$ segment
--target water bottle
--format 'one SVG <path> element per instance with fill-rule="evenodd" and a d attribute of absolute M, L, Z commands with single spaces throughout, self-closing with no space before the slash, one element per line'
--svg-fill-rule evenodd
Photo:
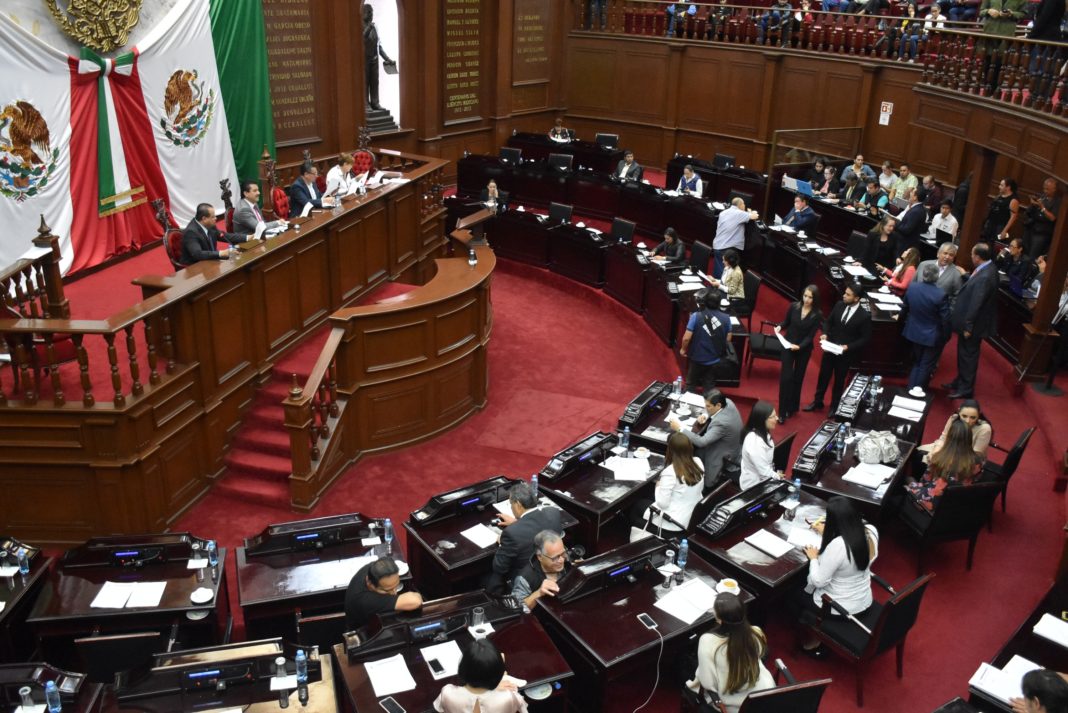
<path fill-rule="evenodd" d="M 850 439 L 854 437 L 854 434 L 851 422 L 846 421 L 844 424 L 846 439 Z"/>
<path fill-rule="evenodd" d="M 303 649 L 298 649 L 295 657 L 297 684 L 306 683 L 308 679 L 308 673 L 307 658 Z"/>
<path fill-rule="evenodd" d="M 539 489 L 538 480 L 538 473 L 532 474 L 530 483 L 532 492 L 536 500 L 539 496 L 539 494 L 538 487 Z"/>
<path fill-rule="evenodd" d="M 206 548 L 209 566 L 214 567 L 218 565 L 218 551 L 216 543 L 213 539 L 207 542 Z"/>
<path fill-rule="evenodd" d="M 794 478 L 789 489 L 789 500 L 796 505 L 800 503 L 801 482 L 799 478 Z"/>
<path fill-rule="evenodd" d="M 681 395 L 682 391 L 682 376 L 678 376 L 674 381 L 672 394 L 677 397 Z"/>
<path fill-rule="evenodd" d="M 383 527 L 383 539 L 387 546 L 387 552 L 391 553 L 392 549 L 392 543 L 394 536 L 394 531 L 391 519 L 386 517 Z"/>
<path fill-rule="evenodd" d="M 631 434 L 629 425 L 624 427 L 624 429 L 620 439 L 620 445 L 624 450 L 629 451 L 630 445 L 630 436 Z"/>
<path fill-rule="evenodd" d="M 685 570 L 688 557 L 688 540 L 684 537 L 681 541 L 676 563 L 680 570 Z"/>
<path fill-rule="evenodd" d="M 469 249 L 468 260 L 468 264 L 472 267 L 476 266 L 478 261 L 477 258 L 477 254 L 473 248 Z"/>
<path fill-rule="evenodd" d="M 17 561 L 20 574 L 24 576 L 28 575 L 30 570 L 30 563 L 26 548 L 20 547 L 17 551 Z"/>
<path fill-rule="evenodd" d="M 844 424 L 839 427 L 835 440 L 836 458 L 840 461 L 844 456 L 846 448 L 845 428 Z"/>
<path fill-rule="evenodd" d="M 47 681 L 45 685 L 45 692 L 46 704 L 48 713 L 61 713 L 62 709 L 60 694 L 54 681 Z"/>

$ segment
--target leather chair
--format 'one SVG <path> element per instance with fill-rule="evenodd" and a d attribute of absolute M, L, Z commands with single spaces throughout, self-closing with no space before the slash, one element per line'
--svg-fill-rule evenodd
<path fill-rule="evenodd" d="M 978 482 L 971 485 L 952 485 L 946 488 L 932 513 L 922 511 L 910 502 L 904 502 L 898 516 L 919 539 L 917 551 L 917 573 L 923 572 L 923 559 L 932 542 L 968 540 L 966 570 L 971 570 L 975 546 L 979 533 L 990 517 L 994 502 L 1002 489 L 1002 484 L 991 482 Z"/>
<path fill-rule="evenodd" d="M 275 213 L 278 219 L 284 220 L 289 218 L 290 214 L 290 200 L 286 190 L 278 186 L 271 187 L 271 202 Z"/>
<path fill-rule="evenodd" d="M 772 328 L 778 324 L 767 320 L 761 320 L 760 333 L 750 334 L 748 351 L 746 356 L 747 364 L 747 373 L 751 372 L 753 361 L 759 359 L 780 362 L 783 348 Z"/>
<path fill-rule="evenodd" d="M 548 214 L 548 220 L 550 224 L 568 223 L 571 219 L 573 211 L 573 206 L 554 202 L 550 202 Z"/>
<path fill-rule="evenodd" d="M 988 461 L 984 464 L 981 480 L 994 482 L 1000 485 L 1001 509 L 1004 514 L 1006 510 L 1006 494 L 1009 481 L 1017 469 L 1036 427 L 1030 427 L 1021 434 L 1012 448 L 1007 451 L 996 443 L 990 442 L 991 447 L 1007 454 L 1001 465 Z"/>
<path fill-rule="evenodd" d="M 182 231 L 177 229 L 169 229 L 164 237 L 163 242 L 166 254 L 176 272 L 187 266 L 180 261 L 182 246 Z"/>
<path fill-rule="evenodd" d="M 868 250 L 868 239 L 866 234 L 860 231 L 852 231 L 847 241 L 846 254 L 850 257 L 859 262 L 863 262 L 866 258 Z"/>
<path fill-rule="evenodd" d="M 612 240 L 628 244 L 632 242 L 635 228 L 635 223 L 631 221 L 616 217 L 613 220 L 610 233 Z"/>
<path fill-rule="evenodd" d="M 318 646 L 320 651 L 331 651 L 334 645 L 343 641 L 345 630 L 345 614 L 341 612 L 310 616 L 305 616 L 298 610 L 295 615 L 296 622 L 297 642 L 306 647 Z"/>
<path fill-rule="evenodd" d="M 712 255 L 712 248 L 706 244 L 696 240 L 692 245 L 690 252 L 689 265 L 693 270 L 708 273 L 708 268 Z"/>
<path fill-rule="evenodd" d="M 773 677 L 778 685 L 781 674 L 786 683 L 773 688 L 753 692 L 748 695 L 739 708 L 739 713 L 817 713 L 823 695 L 827 687 L 832 683 L 832 679 L 827 678 L 798 683 L 781 659 L 776 659 Z M 699 711 L 699 696 L 684 686 L 681 704 L 681 711 Z"/>
<path fill-rule="evenodd" d="M 370 151 L 366 149 L 358 149 L 353 154 L 354 164 L 353 169 L 353 173 L 358 176 L 365 172 L 369 173 L 376 169 L 376 162 L 375 155 Z"/>
<path fill-rule="evenodd" d="M 882 579 L 873 575 L 873 579 L 892 595 L 885 603 L 874 602 L 867 611 L 852 617 L 828 595 L 823 595 L 823 609 L 813 620 L 802 622 L 817 638 L 835 653 L 853 662 L 856 679 L 856 695 L 858 707 L 863 707 L 863 676 L 870 662 L 890 648 L 896 649 L 896 666 L 898 679 L 903 677 L 904 650 L 906 639 L 917 619 L 924 592 L 934 574 L 929 573 L 918 578 L 898 592 Z M 837 612 L 838 616 L 832 616 L 832 611 Z"/>
<path fill-rule="evenodd" d="M 747 331 L 751 333 L 752 316 L 756 306 L 760 290 L 763 280 L 761 276 L 753 271 L 751 270 L 743 272 L 743 281 L 745 297 L 741 302 L 736 300 L 733 304 L 734 314 L 740 319 L 745 317 L 747 324 Z"/>

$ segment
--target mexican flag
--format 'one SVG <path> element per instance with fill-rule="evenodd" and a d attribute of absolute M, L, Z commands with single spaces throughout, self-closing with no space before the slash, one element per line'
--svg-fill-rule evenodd
<path fill-rule="evenodd" d="M 0 221 L 6 228 L 0 235 L 0 266 L 8 265 L 26 252 L 43 216 L 53 233 L 60 236 L 64 271 L 79 271 L 159 238 L 162 232 L 150 202 L 162 199 L 179 228 L 192 218 L 199 203 L 210 202 L 221 208 L 219 181 L 229 178 L 235 198 L 239 196 L 239 179 L 257 177 L 256 163 L 264 145 L 274 148 L 261 4 L 228 0 L 179 0 L 169 13 L 135 45 L 105 58 L 84 47 L 76 58 L 49 46 L 0 14 L 0 58 L 8 72 L 0 83 Z"/>

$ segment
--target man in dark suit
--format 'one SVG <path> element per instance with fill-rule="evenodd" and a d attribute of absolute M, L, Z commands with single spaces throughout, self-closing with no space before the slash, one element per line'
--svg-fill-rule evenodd
<path fill-rule="evenodd" d="M 318 169 L 312 161 L 308 160 L 303 163 L 301 169 L 301 175 L 294 181 L 289 190 L 289 195 L 291 207 L 290 212 L 290 217 L 299 217 L 302 213 L 306 204 L 310 203 L 313 208 L 320 209 L 334 206 L 334 197 L 325 197 L 317 190 L 316 183 L 318 175 Z"/>
<path fill-rule="evenodd" d="M 807 197 L 799 194 L 794 196 L 794 206 L 783 219 L 782 225 L 791 227 L 799 232 L 811 230 L 815 225 L 817 218 L 816 214 L 809 206 Z"/>
<path fill-rule="evenodd" d="M 812 402 L 803 407 L 804 412 L 824 408 L 823 398 L 833 373 L 834 378 L 830 408 L 830 412 L 834 412 L 842 393 L 849 368 L 859 359 L 861 351 L 870 340 L 872 330 L 870 314 L 859 304 L 864 292 L 858 284 L 850 284 L 844 289 L 842 300 L 835 305 L 822 327 L 821 343 L 824 347 L 816 389 Z M 832 354 L 825 346 L 828 342 L 841 346 L 842 354 Z"/>
<path fill-rule="evenodd" d="M 633 150 L 625 150 L 624 159 L 619 162 L 614 176 L 625 181 L 641 181 L 643 174 L 643 169 L 634 159 L 634 155 Z"/>
<path fill-rule="evenodd" d="M 904 296 L 902 311 L 894 318 L 905 321 L 902 336 L 912 344 L 913 363 L 908 382 L 908 388 L 919 387 L 927 389 L 929 380 L 935 369 L 942 350 L 943 336 L 948 330 L 950 313 L 949 300 L 945 292 L 937 286 L 939 268 L 933 260 L 924 264 L 918 279 L 911 282 Z"/>
<path fill-rule="evenodd" d="M 286 222 L 281 220 L 265 222 L 258 205 L 260 189 L 256 181 L 245 181 L 241 183 L 242 199 L 234 211 L 233 218 L 233 226 L 237 230 L 254 235 L 260 221 L 265 223 L 265 231 L 285 226 Z"/>
<path fill-rule="evenodd" d="M 892 236 L 895 241 L 895 249 L 898 255 L 910 247 L 918 246 L 921 240 L 921 235 L 926 227 L 927 217 L 926 210 L 921 202 L 917 190 L 909 191 L 908 205 L 897 217 L 897 224 Z"/>
<path fill-rule="evenodd" d="M 252 236 L 233 233 L 224 233 L 218 230 L 215 209 L 211 204 L 203 203 L 198 205 L 194 218 L 187 226 L 182 235 L 180 262 L 187 266 L 199 261 L 225 259 L 229 257 L 230 249 L 216 250 L 216 242 L 223 241 L 233 244 L 248 241 Z"/>
<path fill-rule="evenodd" d="M 534 552 L 534 538 L 540 531 L 549 530 L 562 534 L 561 511 L 553 506 L 539 507 L 538 499 L 529 484 L 521 482 L 513 486 L 509 492 L 509 502 L 513 515 L 500 515 L 500 521 L 503 528 L 498 548 L 492 563 L 492 572 L 487 588 L 493 592 L 510 591 L 515 577 L 526 566 Z"/>
<path fill-rule="evenodd" d="M 995 332 L 996 303 L 999 280 L 996 268 L 991 260 L 991 252 L 989 244 L 980 242 L 973 247 L 971 255 L 974 268 L 971 275 L 958 294 L 952 311 L 951 324 L 953 331 L 958 334 L 957 351 L 957 378 L 942 386 L 951 391 L 949 399 L 969 399 L 974 397 L 974 389 L 982 340 Z"/>

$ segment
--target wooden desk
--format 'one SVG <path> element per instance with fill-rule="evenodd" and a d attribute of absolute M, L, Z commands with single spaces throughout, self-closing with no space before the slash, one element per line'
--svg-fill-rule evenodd
<path fill-rule="evenodd" d="M 669 663 L 691 634 L 710 628 L 713 616 L 707 612 L 690 625 L 655 607 L 655 603 L 674 589 L 662 588 L 662 576 L 654 572 L 642 575 L 635 583 L 622 582 L 579 599 L 565 603 L 553 598 L 542 598 L 535 610 L 551 636 L 584 685 L 571 691 L 579 710 L 624 710 L 614 706 L 612 682 L 626 676 L 640 675 L 652 687 L 655 664 L 662 637 L 666 646 L 660 661 Z M 698 578 L 713 588 L 725 575 L 691 549 L 686 572 L 686 580 Z M 644 612 L 657 621 L 659 634 L 646 628 L 636 617 Z M 754 598 L 744 590 L 741 596 L 749 603 Z M 626 709 L 633 709 L 633 702 Z"/>
<path fill-rule="evenodd" d="M 9 710 L 5 704 L 17 705 L 20 700 L 18 689 L 23 686 L 30 685 L 35 703 L 44 704 L 44 686 L 47 681 L 54 681 L 60 689 L 64 713 L 95 713 L 99 711 L 104 685 L 85 680 L 82 674 L 63 671 L 43 662 L 31 662 L 0 665 L 0 706 L 4 711 Z M 76 693 L 69 692 L 76 686 Z"/>
<path fill-rule="evenodd" d="M 673 189 L 677 187 L 686 165 L 691 165 L 703 183 L 703 197 L 707 200 L 728 202 L 732 193 L 745 194 L 747 208 L 762 210 L 767 187 L 767 175 L 742 168 L 717 168 L 710 162 L 689 156 L 677 155 L 669 161 L 666 168 L 666 188 Z"/>
<path fill-rule="evenodd" d="M 607 148 L 594 142 L 575 140 L 565 143 L 556 142 L 550 139 L 547 134 L 521 132 L 511 135 L 507 141 L 506 146 L 522 149 L 522 159 L 546 160 L 550 153 L 573 155 L 573 168 L 588 167 L 603 174 L 615 172 L 619 161 L 623 159 L 623 150 L 619 148 Z"/>
<path fill-rule="evenodd" d="M 532 710 L 565 710 L 568 693 L 567 680 L 574 676 L 571 669 L 535 616 L 528 614 L 515 619 L 494 624 L 495 631 L 488 637 L 506 657 L 508 674 L 527 682 L 527 688 L 550 683 L 553 687 L 553 694 L 545 701 L 528 701 Z M 401 649 L 367 656 L 350 658 L 343 643 L 336 645 L 333 650 L 338 667 L 343 696 L 349 709 L 362 713 L 382 710 L 364 666 L 363 661 L 385 658 L 401 653 L 416 684 L 415 690 L 394 694 L 394 698 L 410 713 L 432 712 L 432 704 L 444 684 L 458 682 L 456 677 L 434 680 L 421 652 L 421 648 L 434 642 L 411 644 Z M 425 603 L 421 615 L 447 616 L 470 610 L 472 598 L 469 594 Z M 462 649 L 472 638 L 465 629 L 455 639 Z"/>
<path fill-rule="evenodd" d="M 767 510 L 765 517 L 752 520 L 720 537 L 713 538 L 699 529 L 695 530 L 689 539 L 690 544 L 706 559 L 721 568 L 758 596 L 758 601 L 766 608 L 770 602 L 784 594 L 807 573 L 809 561 L 803 552 L 797 548 L 778 558 L 774 558 L 745 542 L 745 538 L 764 528 L 783 539 L 788 538 L 795 522 L 807 527 L 806 521 L 813 521 L 826 513 L 826 501 L 802 490 L 801 501 L 793 521 L 786 521 L 781 518 L 784 511 L 780 503 Z M 739 491 L 732 486 L 725 493 L 725 499 L 735 496 Z"/>
<path fill-rule="evenodd" d="M 211 645 L 221 641 L 229 614 L 229 604 L 225 573 L 226 548 L 220 548 L 217 575 L 212 577 L 211 568 L 189 570 L 184 559 L 148 565 L 138 569 L 102 566 L 66 568 L 60 563 L 46 574 L 40 594 L 27 620 L 36 632 L 40 654 L 47 660 L 61 667 L 77 670 L 79 664 L 73 645 L 74 639 L 98 633 L 107 634 L 156 630 L 169 632 L 173 624 L 179 624 L 179 641 L 182 648 Z M 91 604 L 104 584 L 108 582 L 167 582 L 159 606 L 150 608 L 114 609 L 92 608 Z M 192 592 L 201 587 L 210 588 L 215 595 L 210 602 L 200 605 L 190 602 Z M 189 616 L 200 616 L 201 612 L 207 614 L 202 619 L 193 619 Z"/>
<path fill-rule="evenodd" d="M 654 269 L 650 263 L 639 261 L 637 251 L 632 245 L 616 243 L 611 245 L 604 253 L 605 263 L 604 268 L 605 278 L 604 291 L 618 301 L 636 312 L 640 313 L 644 312 L 645 285 L 648 278 Z"/>
<path fill-rule="evenodd" d="M 868 431 L 874 430 L 891 431 L 900 439 L 914 443 L 920 443 L 924 433 L 926 422 L 933 399 L 933 394 L 929 393 L 921 399 L 911 396 L 905 387 L 884 384 L 882 394 L 873 402 L 864 403 L 864 397 L 868 392 L 868 386 L 862 387 L 862 382 L 867 381 L 867 376 L 855 375 L 846 388 L 834 418 L 841 422 L 850 422 L 855 430 Z M 915 421 L 890 415 L 889 411 L 894 400 L 897 396 L 925 402 L 925 407 L 919 420 Z M 850 406 L 847 401 L 853 398 L 859 398 L 863 401 L 856 407 L 856 413 L 850 417 L 847 412 Z"/>
<path fill-rule="evenodd" d="M 10 577 L 0 577 L 0 659 L 2 663 L 12 663 L 28 660 L 35 647 L 35 640 L 31 630 L 27 623 L 27 619 L 43 585 L 45 577 L 54 564 L 54 559 L 46 557 L 39 551 L 31 558 L 29 574 L 24 577 L 17 573 Z"/>
<path fill-rule="evenodd" d="M 345 593 L 352 576 L 363 566 L 385 551 L 385 545 L 367 547 L 355 542 L 314 550 L 247 557 L 245 547 L 237 548 L 237 578 L 240 605 L 244 614 L 247 638 L 252 639 L 280 636 L 286 641 L 297 641 L 295 618 L 298 612 L 304 616 L 343 611 Z M 391 557 L 404 562 L 405 556 L 395 541 Z M 407 573 L 403 579 L 411 580 Z"/>

